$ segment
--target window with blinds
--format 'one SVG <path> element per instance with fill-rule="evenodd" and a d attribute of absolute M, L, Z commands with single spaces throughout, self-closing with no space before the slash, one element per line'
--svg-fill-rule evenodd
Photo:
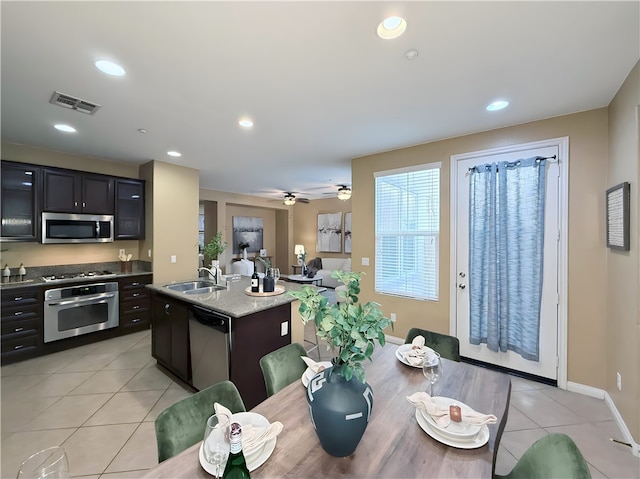
<path fill-rule="evenodd" d="M 426 300 L 438 300 L 439 284 L 438 278 L 440 198 L 440 162 L 415 167 L 399 169 L 375 173 L 375 287 L 375 292 Z"/>

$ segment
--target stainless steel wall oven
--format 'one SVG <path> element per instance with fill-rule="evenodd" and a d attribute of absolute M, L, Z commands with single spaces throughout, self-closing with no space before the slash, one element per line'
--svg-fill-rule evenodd
<path fill-rule="evenodd" d="M 119 295 L 117 281 L 100 283 L 76 285 L 45 290 L 44 303 L 44 343 L 50 342 L 119 326 Z"/>

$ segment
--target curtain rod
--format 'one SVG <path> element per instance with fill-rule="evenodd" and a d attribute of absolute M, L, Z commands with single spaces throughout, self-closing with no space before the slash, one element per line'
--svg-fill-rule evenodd
<path fill-rule="evenodd" d="M 558 156 L 554 155 L 553 156 L 545 157 L 536 157 L 536 162 L 538 162 L 542 160 L 552 160 L 550 159 L 556 160 Z M 510 166 L 516 166 L 522 160 L 517 160 L 513 162 L 507 162 L 509 167 Z M 468 172 L 470 172 L 474 170 L 478 171 L 478 166 L 473 166 L 475 167 L 470 167 L 468 168 Z"/>

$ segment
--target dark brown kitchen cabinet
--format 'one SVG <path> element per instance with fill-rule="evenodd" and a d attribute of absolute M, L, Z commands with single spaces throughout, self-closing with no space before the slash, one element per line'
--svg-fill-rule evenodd
<path fill-rule="evenodd" d="M 120 306 L 119 329 L 127 333 L 139 330 L 148 329 L 150 324 L 151 306 L 151 295 L 145 284 L 152 283 L 152 274 L 144 274 L 119 278 L 119 296 Z"/>
<path fill-rule="evenodd" d="M 190 383 L 191 377 L 191 372 L 189 346 L 189 331 L 188 308 L 186 304 L 163 295 L 153 293 L 152 298 L 152 355 L 159 363 L 184 381 Z"/>
<path fill-rule="evenodd" d="M 1 348 L 1 360 L 3 365 L 40 355 L 43 342 L 42 330 L 43 320 L 43 298 L 42 287 L 27 287 L 25 288 L 10 288 L 1 291 L 1 334 L 0 338 Z"/>
<path fill-rule="evenodd" d="M 72 170 L 45 168 L 43 172 L 43 211 L 53 212 L 99 214 L 114 214 L 114 179 L 110 176 L 80 172 Z"/>
<path fill-rule="evenodd" d="M 1 241 L 37 241 L 39 232 L 38 210 L 39 200 L 39 182 L 41 169 L 32 165 L 12 162 L 2 161 L 1 168 L 1 196 L 0 200 L 1 214 Z"/>
<path fill-rule="evenodd" d="M 145 184 L 144 180 L 122 179 L 115 179 L 115 239 L 119 240 L 130 239 L 145 239 L 145 205 L 144 196 Z"/>

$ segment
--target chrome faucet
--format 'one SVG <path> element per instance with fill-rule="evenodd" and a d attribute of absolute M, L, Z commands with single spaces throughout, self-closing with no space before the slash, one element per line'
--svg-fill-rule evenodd
<path fill-rule="evenodd" d="M 209 275 L 213 277 L 214 278 L 214 282 L 217 284 L 219 283 L 219 279 L 217 274 L 217 270 L 213 270 L 209 268 L 203 267 L 198 268 L 198 273 L 200 273 L 202 271 L 207 271 Z"/>

